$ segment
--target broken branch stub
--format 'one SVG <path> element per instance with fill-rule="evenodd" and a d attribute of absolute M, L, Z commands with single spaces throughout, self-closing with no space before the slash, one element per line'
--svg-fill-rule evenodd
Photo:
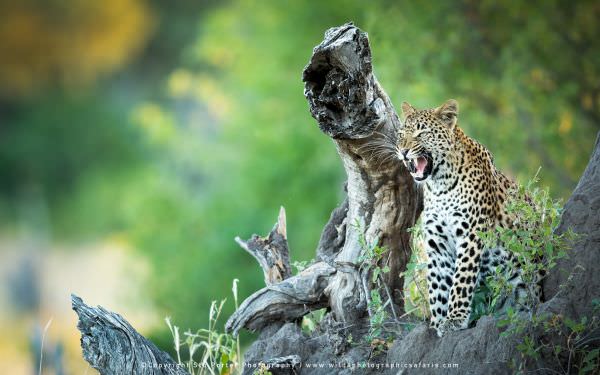
<path fill-rule="evenodd" d="M 381 98 L 374 97 L 370 48 L 367 35 L 351 24 L 347 24 L 340 27 L 332 28 L 328 30 L 322 43 L 315 47 L 310 61 L 303 71 L 304 93 L 309 103 L 312 116 L 316 119 L 321 130 L 326 134 L 335 139 L 358 139 L 367 137 L 371 135 L 384 115 L 384 104 Z"/>
<path fill-rule="evenodd" d="M 235 336 L 242 327 L 252 331 L 259 330 L 269 325 L 289 321 L 295 321 L 310 312 L 327 306 L 327 300 L 324 291 L 328 284 L 329 278 L 336 270 L 325 262 L 318 262 L 308 267 L 297 275 L 291 277 L 291 272 L 289 260 L 289 249 L 287 243 L 285 209 L 281 207 L 277 222 L 268 236 L 262 237 L 255 235 L 248 241 L 236 240 L 241 247 L 255 257 L 262 269 L 265 277 L 265 287 L 246 298 L 226 323 L 225 327 L 228 332 L 233 332 Z"/>
<path fill-rule="evenodd" d="M 285 209 L 281 206 L 277 222 L 267 237 L 261 237 L 257 235 L 253 235 L 249 240 L 245 241 L 236 236 L 235 240 L 240 246 L 257 260 L 264 273 L 265 284 L 270 285 L 278 283 L 291 276 L 291 271 L 287 238 L 286 218 Z"/>

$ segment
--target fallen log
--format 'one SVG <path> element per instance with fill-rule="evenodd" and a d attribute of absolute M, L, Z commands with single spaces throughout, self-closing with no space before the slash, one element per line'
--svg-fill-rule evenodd
<path fill-rule="evenodd" d="M 72 307 L 79 317 L 77 328 L 81 331 L 81 343 L 84 359 L 94 368 L 104 375 L 139 374 L 154 374 L 177 375 L 189 374 L 184 367 L 172 360 L 168 354 L 160 350 L 151 342 L 138 333 L 121 315 L 108 311 L 101 307 L 92 307 L 85 304 L 81 298 L 75 295 L 71 295 Z"/>

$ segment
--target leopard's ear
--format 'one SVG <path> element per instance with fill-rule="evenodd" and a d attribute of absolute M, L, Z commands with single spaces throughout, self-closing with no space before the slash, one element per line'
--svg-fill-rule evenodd
<path fill-rule="evenodd" d="M 403 102 L 401 107 L 403 114 L 405 118 L 410 115 L 417 111 L 416 110 L 416 109 L 409 104 L 407 101 Z"/>
<path fill-rule="evenodd" d="M 449 128 L 454 128 L 457 122 L 458 114 L 458 102 L 453 99 L 448 99 L 444 104 L 437 108 L 436 108 L 435 112 L 436 116 L 442 120 Z"/>

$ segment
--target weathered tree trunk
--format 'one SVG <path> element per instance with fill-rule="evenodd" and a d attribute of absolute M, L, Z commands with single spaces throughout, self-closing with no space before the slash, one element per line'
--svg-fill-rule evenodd
<path fill-rule="evenodd" d="M 104 375 L 139 374 L 159 374 L 178 375 L 189 374 L 185 369 L 172 360 L 168 354 L 160 350 L 152 343 L 142 336 L 124 319 L 118 314 L 108 311 L 101 307 L 91 307 L 85 304 L 80 297 L 72 295 L 72 308 L 78 315 L 79 319 L 78 328 L 82 334 L 81 341 L 84 359 L 94 368 Z"/>
<path fill-rule="evenodd" d="M 371 55 L 367 35 L 350 23 L 327 30 L 323 42 L 315 48 L 308 64 L 304 69 L 305 95 L 309 103 L 311 113 L 324 133 L 333 138 L 347 175 L 347 199 L 332 215 L 330 221 L 326 226 L 317 249 L 317 263 L 301 274 L 284 282 L 281 286 L 267 284 L 265 288 L 249 297 L 228 322 L 227 327 L 235 332 L 242 327 L 255 330 L 276 322 L 275 318 L 294 321 L 314 308 L 329 307 L 338 321 L 355 322 L 367 312 L 368 288 L 368 274 L 357 261 L 362 252 L 361 235 L 369 243 L 376 243 L 388 250 L 384 262 L 391 270 L 385 277 L 385 283 L 396 309 L 401 311 L 403 307 L 403 280 L 400 276 L 410 258 L 410 236 L 407 229 L 413 226 L 421 211 L 421 195 L 409 174 L 393 155 L 393 144 L 400 121 L 388 97 L 384 92 L 372 72 Z M 305 308 L 280 310 L 287 305 L 297 306 L 299 301 L 304 301 Z M 287 292 L 283 293 L 280 287 L 285 287 Z"/>
<path fill-rule="evenodd" d="M 334 262 L 355 264 L 362 250 L 358 240 L 362 230 L 368 243 L 376 242 L 388 250 L 386 263 L 390 268 L 386 283 L 393 294 L 394 303 L 401 308 L 403 304 L 402 294 L 403 280 L 399 275 L 404 270 L 410 258 L 410 235 L 406 230 L 414 225 L 421 211 L 421 199 L 419 191 L 412 178 L 393 153 L 377 157 L 373 157 L 374 147 L 384 150 L 380 142 L 390 143 L 395 139 L 400 122 L 392 104 L 373 74 L 370 48 L 367 34 L 350 23 L 327 31 L 323 42 L 314 49 L 309 63 L 304 70 L 305 95 L 309 103 L 311 113 L 318 123 L 321 130 L 334 139 L 347 175 L 348 208 L 345 219 L 344 245 L 335 256 Z M 361 282 L 355 273 L 339 272 L 334 275 L 327 289 L 330 307 L 337 318 L 343 320 L 356 318 L 364 312 L 359 293 Z M 329 244 L 320 244 L 319 248 L 324 248 Z"/>

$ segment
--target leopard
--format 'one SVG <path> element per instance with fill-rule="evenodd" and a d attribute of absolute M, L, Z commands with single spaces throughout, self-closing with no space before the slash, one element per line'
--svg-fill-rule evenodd
<path fill-rule="evenodd" d="M 430 324 L 440 338 L 449 332 L 468 328 L 476 288 L 489 276 L 501 269 L 511 269 L 508 280 L 513 287 L 512 301 L 524 299 L 526 291 L 515 256 L 501 247 L 486 248 L 480 234 L 498 226 L 505 228 L 514 228 L 516 218 L 506 210 L 507 198 L 517 184 L 496 168 L 492 155 L 486 147 L 467 135 L 458 124 L 459 105 L 456 100 L 450 99 L 438 107 L 418 110 L 407 102 L 402 103 L 403 122 L 398 131 L 396 153 L 414 180 L 423 189 L 423 211 L 421 216 L 424 238 L 424 246 L 427 257 L 427 282 L 429 298 Z"/>

